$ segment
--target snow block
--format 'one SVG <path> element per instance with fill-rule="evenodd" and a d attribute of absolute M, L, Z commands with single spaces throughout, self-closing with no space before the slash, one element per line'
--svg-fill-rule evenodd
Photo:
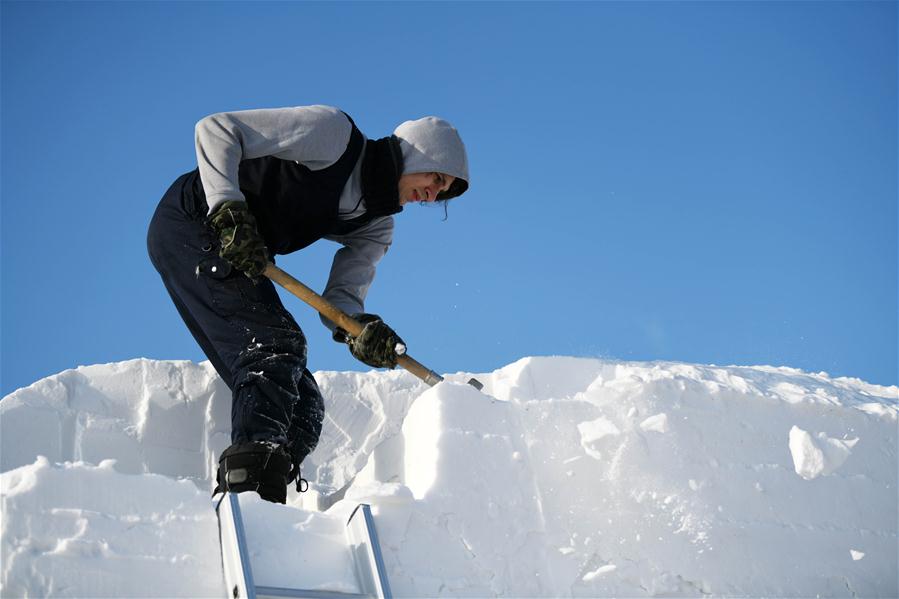
<path fill-rule="evenodd" d="M 533 596 L 552 594 L 548 584 L 549 574 L 545 567 L 543 522 L 537 489 L 527 458 L 528 451 L 514 405 L 493 399 L 464 384 L 441 383 L 418 398 L 406 417 L 402 431 L 405 442 L 405 483 L 423 504 L 410 526 L 417 526 L 426 539 L 437 544 L 441 558 L 429 560 L 424 545 L 420 561 L 416 558 L 415 571 L 426 578 L 430 576 L 446 581 L 443 590 L 446 594 Z"/>
<path fill-rule="evenodd" d="M 225 596 L 218 545 L 216 519 L 207 493 L 198 490 L 191 482 L 155 475 L 128 475 L 117 472 L 111 460 L 96 466 L 83 463 L 53 464 L 41 456 L 34 463 L 0 474 L 0 510 L 4 514 L 0 546 L 3 558 L 2 593 L 4 597 L 208 597 Z"/>
<path fill-rule="evenodd" d="M 396 596 L 522 597 L 673 596 L 897 596 L 897 438 L 899 389 L 788 368 L 603 361 L 574 358 L 525 358 L 493 373 L 474 373 L 485 385 L 485 394 L 463 384 L 472 374 L 459 372 L 432 389 L 403 372 L 316 373 L 328 410 L 321 443 L 302 467 L 313 488 L 322 493 L 347 487 L 345 497 L 324 514 L 343 522 L 359 501 L 372 504 L 391 587 Z M 221 569 L 208 497 L 215 458 L 229 442 L 230 393 L 207 363 L 136 361 L 66 370 L 0 400 L 2 568 L 0 586 L 3 596 L 174 596 L 181 591 L 190 596 L 221 596 Z M 328 539 L 328 523 L 313 512 L 268 513 L 285 507 L 260 505 L 261 524 Z M 273 575 L 291 568 L 290 534 L 287 539 Z M 346 569 L 323 576 L 339 589 Z M 318 553 L 306 554 L 305 563 L 314 569 Z M 274 549 L 266 540 L 259 551 Z"/>
<path fill-rule="evenodd" d="M 32 463 L 36 456 L 43 455 L 53 462 L 78 461 L 95 464 L 114 457 L 119 472 L 135 474 L 148 472 L 193 479 L 205 487 L 214 457 L 209 438 L 222 429 L 230 430 L 230 415 L 225 422 L 211 423 L 207 415 L 222 411 L 230 412 L 230 393 L 208 363 L 198 365 L 187 362 L 165 362 L 139 359 L 125 362 L 84 367 L 64 372 L 12 393 L 0 402 L 0 424 L 3 444 L 0 456 L 0 470 L 5 471 Z M 26 436 L 18 433 L 24 430 L 30 431 Z"/>
<path fill-rule="evenodd" d="M 385 440 L 398 436 L 403 419 L 415 398 L 429 387 L 409 373 L 398 371 L 359 373 L 316 372 L 315 376 L 325 400 L 325 416 L 321 437 L 315 451 L 307 457 L 302 466 L 303 476 L 309 480 L 313 491 L 322 494 L 331 494 L 348 485 L 366 464 L 372 454 Z M 292 491 L 290 501 L 297 501 Z"/>

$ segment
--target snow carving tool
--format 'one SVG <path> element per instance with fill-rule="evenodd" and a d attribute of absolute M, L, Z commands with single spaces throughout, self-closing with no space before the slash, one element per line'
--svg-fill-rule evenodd
<path fill-rule="evenodd" d="M 362 331 L 363 325 L 285 271 L 269 262 L 264 272 L 266 276 L 315 309 L 321 314 L 354 337 L 358 336 Z M 442 376 L 426 367 L 405 353 L 406 347 L 399 344 L 396 349 L 398 365 L 415 375 L 429 385 L 433 386 L 444 380 Z M 484 385 L 476 379 L 472 378 L 467 382 L 480 391 Z"/>

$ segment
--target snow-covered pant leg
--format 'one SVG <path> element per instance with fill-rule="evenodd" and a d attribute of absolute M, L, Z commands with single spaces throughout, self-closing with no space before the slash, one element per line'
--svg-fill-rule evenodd
<path fill-rule="evenodd" d="M 178 179 L 162 199 L 151 222 L 148 233 L 149 254 L 183 320 L 220 375 L 232 391 L 232 442 L 269 441 L 286 444 L 297 464 L 314 449 L 320 434 L 324 411 L 321 393 L 306 365 L 306 339 L 296 322 L 283 306 L 271 281 L 265 278 L 250 279 L 219 257 L 217 236 L 205 223 L 206 204 L 190 192 L 194 182 L 193 172 Z"/>

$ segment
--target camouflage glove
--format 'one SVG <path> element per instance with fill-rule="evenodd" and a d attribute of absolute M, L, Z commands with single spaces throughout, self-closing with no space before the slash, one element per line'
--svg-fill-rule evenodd
<path fill-rule="evenodd" d="M 249 211 L 246 201 L 227 201 L 219 205 L 208 219 L 208 223 L 218 235 L 221 243 L 220 256 L 229 262 L 233 267 L 238 269 L 250 277 L 256 277 L 263 273 L 269 260 L 268 252 L 264 242 L 258 231 L 255 218 Z"/>
<path fill-rule="evenodd" d="M 377 368 L 383 367 L 392 369 L 396 367 L 398 358 L 397 345 L 403 345 L 401 349 L 404 353 L 404 343 L 398 335 L 376 315 L 363 313 L 352 314 L 353 319 L 363 324 L 364 328 L 357 338 L 352 337 L 344 332 L 346 341 L 353 356 L 367 365 Z"/>

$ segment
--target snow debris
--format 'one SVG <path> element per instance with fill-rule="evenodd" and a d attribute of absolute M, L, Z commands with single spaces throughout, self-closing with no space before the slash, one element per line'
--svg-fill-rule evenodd
<path fill-rule="evenodd" d="M 647 418 L 640 423 L 640 428 L 647 432 L 667 433 L 669 430 L 668 417 L 664 412 Z"/>
<path fill-rule="evenodd" d="M 811 434 L 794 425 L 789 432 L 789 446 L 792 456 L 796 473 L 806 480 L 811 480 L 822 475 L 826 476 L 831 474 L 841 466 L 849 456 L 858 439 L 841 439 L 831 438 L 820 432 L 815 439 Z"/>
<path fill-rule="evenodd" d="M 598 460 L 604 459 L 598 448 L 602 446 L 600 442 L 606 437 L 620 435 L 621 431 L 614 423 L 603 417 L 591 421 L 578 423 L 577 428 L 580 433 L 580 440 L 584 450 L 588 455 Z"/>
<path fill-rule="evenodd" d="M 617 566 L 613 564 L 607 564 L 596 569 L 584 575 L 581 579 L 585 582 L 589 582 L 599 577 L 617 570 Z"/>

